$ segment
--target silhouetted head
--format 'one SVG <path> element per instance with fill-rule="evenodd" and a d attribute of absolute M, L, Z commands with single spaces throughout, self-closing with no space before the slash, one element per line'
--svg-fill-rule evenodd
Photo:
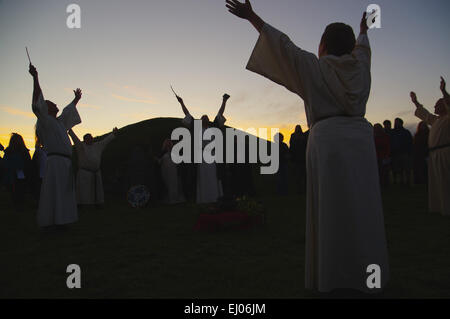
<path fill-rule="evenodd" d="M 281 144 L 284 140 L 284 135 L 281 133 L 276 133 L 274 136 L 274 141 L 275 143 L 279 143 Z"/>
<path fill-rule="evenodd" d="M 327 26 L 322 36 L 319 47 L 319 53 L 318 51 L 319 58 L 326 55 L 334 55 L 339 57 L 346 54 L 351 54 L 355 46 L 356 41 L 355 36 L 353 30 L 350 26 L 343 23 L 332 23 Z"/>
<path fill-rule="evenodd" d="M 380 136 L 384 134 L 385 134 L 384 130 L 381 124 L 377 123 L 374 126 L 374 135 L 376 136 Z"/>
<path fill-rule="evenodd" d="M 209 127 L 210 125 L 209 117 L 207 115 L 203 115 L 201 118 L 202 122 L 202 127 L 205 128 Z"/>
<path fill-rule="evenodd" d="M 383 123 L 385 130 L 390 130 L 392 127 L 391 121 L 389 120 L 385 120 Z"/>
<path fill-rule="evenodd" d="M 447 111 L 445 106 L 444 99 L 442 98 L 440 98 L 436 103 L 434 107 L 435 109 L 434 113 L 440 116 L 443 116 L 447 114 Z"/>
<path fill-rule="evenodd" d="M 89 133 L 88 133 L 84 135 L 83 140 L 87 145 L 92 145 L 93 143 L 93 138 L 91 134 Z"/>
<path fill-rule="evenodd" d="M 28 151 L 28 150 L 25 145 L 23 138 L 20 134 L 16 133 L 12 133 L 10 139 L 9 143 L 8 148 L 7 147 L 8 152 L 14 153 L 19 152 Z"/>
<path fill-rule="evenodd" d="M 394 123 L 394 127 L 395 129 L 402 128 L 403 128 L 403 120 L 399 118 L 396 118 Z"/>
<path fill-rule="evenodd" d="M 59 110 L 56 104 L 49 100 L 44 101 L 46 102 L 48 109 L 48 114 L 54 117 L 56 117 L 57 113 L 59 112 Z"/>
<path fill-rule="evenodd" d="M 418 123 L 416 134 L 427 133 L 429 132 L 429 128 L 425 121 L 422 121 Z"/>
<path fill-rule="evenodd" d="M 303 133 L 302 129 L 300 125 L 296 125 L 295 129 L 295 133 Z"/>

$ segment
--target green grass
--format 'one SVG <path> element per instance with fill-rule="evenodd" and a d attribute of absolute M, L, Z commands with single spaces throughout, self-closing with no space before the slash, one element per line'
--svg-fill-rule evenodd
<path fill-rule="evenodd" d="M 1 254 L 0 269 L 0 298 L 221 298 L 311 298 L 328 296 L 304 290 L 305 196 L 261 198 L 267 208 L 267 224 L 248 231 L 201 233 L 192 231 L 199 211 L 193 204 L 174 206 L 154 206 L 140 210 L 130 209 L 122 199 L 109 199 L 103 210 L 91 209 L 80 213 L 80 220 L 65 232 L 49 234 L 43 233 L 36 227 L 35 210 L 30 202 L 24 212 L 14 213 L 7 193 L 0 193 L 3 206 L 0 213 Z M 394 185 L 383 194 L 391 271 L 391 280 L 381 298 L 419 298 L 450 297 L 450 218 L 427 212 L 426 190 L 422 187 L 405 188 Z M 73 263 L 79 264 L 82 272 L 82 289 L 66 289 L 66 266 Z"/>

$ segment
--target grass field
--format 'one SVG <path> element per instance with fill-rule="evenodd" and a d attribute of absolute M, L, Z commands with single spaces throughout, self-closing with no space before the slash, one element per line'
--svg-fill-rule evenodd
<path fill-rule="evenodd" d="M 199 212 L 193 204 L 174 206 L 154 206 L 139 210 L 129 208 L 122 198 L 108 199 L 103 211 L 94 209 L 80 212 L 80 220 L 66 231 L 59 233 L 42 233 L 35 224 L 35 210 L 30 202 L 24 212 L 17 213 L 13 210 L 7 193 L 1 193 L 0 232 L 0 298 L 235 298 L 315 298 L 328 296 L 304 290 L 304 264 L 305 196 L 260 198 L 267 208 L 267 223 L 249 231 L 201 233 L 192 230 Z M 393 186 L 383 194 L 391 273 L 391 279 L 385 291 L 377 297 L 394 298 L 450 298 L 450 218 L 427 212 L 426 189 L 420 186 L 409 188 Z M 66 287 L 66 266 L 73 263 L 80 265 L 82 274 L 82 288 L 70 290 Z"/>

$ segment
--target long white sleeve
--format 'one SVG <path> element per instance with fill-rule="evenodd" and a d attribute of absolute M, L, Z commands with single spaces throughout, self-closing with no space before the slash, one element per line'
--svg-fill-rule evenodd
<path fill-rule="evenodd" d="M 68 130 L 75 126 L 76 125 L 81 123 L 81 119 L 75 104 L 76 103 L 72 102 L 64 108 L 61 114 L 58 118 L 58 119 L 62 121 L 66 129 Z"/>
<path fill-rule="evenodd" d="M 307 102 L 308 98 L 306 92 L 308 91 L 305 87 L 305 82 L 309 81 L 310 74 L 314 72 L 319 72 L 318 58 L 313 54 L 303 50 L 298 47 L 284 34 L 268 24 L 265 24 L 260 33 L 260 35 L 246 67 L 250 71 L 257 73 L 285 87 L 289 90 L 299 95 Z"/>
<path fill-rule="evenodd" d="M 360 34 L 357 39 L 356 42 L 355 47 L 352 53 L 357 60 L 361 62 L 365 65 L 370 69 L 371 63 L 371 50 L 369 40 L 367 34 Z"/>
<path fill-rule="evenodd" d="M 48 113 L 48 108 L 47 104 L 44 99 L 43 94 L 42 92 L 41 92 L 37 100 L 37 101 L 32 104 L 32 109 L 34 113 L 37 117 L 39 119 L 42 121 L 46 121 L 44 120 L 49 116 Z"/>
<path fill-rule="evenodd" d="M 100 147 L 101 151 L 103 151 L 106 147 L 115 137 L 114 133 L 109 133 L 105 138 L 98 142 L 97 142 Z"/>
<path fill-rule="evenodd" d="M 415 116 L 424 121 L 430 126 L 434 124 L 434 123 L 438 118 L 438 117 L 432 114 L 422 106 L 418 106 L 420 107 L 417 107 L 415 112 Z"/>

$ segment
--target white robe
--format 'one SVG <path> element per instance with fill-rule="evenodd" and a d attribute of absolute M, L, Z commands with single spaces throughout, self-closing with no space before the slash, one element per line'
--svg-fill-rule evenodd
<path fill-rule="evenodd" d="M 103 151 L 109 142 L 114 139 L 114 134 L 112 133 L 100 141 L 92 144 L 93 145 L 88 145 L 85 143 L 78 140 L 75 143 L 78 159 L 78 167 L 76 183 L 76 192 L 78 204 L 100 204 L 104 203 L 104 193 L 100 166 Z"/>
<path fill-rule="evenodd" d="M 218 179 L 216 163 L 207 163 L 203 161 L 197 165 L 197 174 L 196 197 L 196 202 L 200 204 L 217 202 L 217 201 L 223 194 L 222 182 Z M 188 113 L 183 120 L 183 124 L 187 126 L 192 126 L 193 121 L 193 117 Z M 225 117 L 218 114 L 216 117 L 216 120 L 220 126 L 223 126 L 226 120 Z M 211 142 L 203 140 L 203 148 Z M 204 133 L 205 129 L 202 128 L 202 134 Z"/>
<path fill-rule="evenodd" d="M 450 216 L 450 146 L 430 151 L 428 166 L 428 181 L 429 210 L 432 212 L 439 212 L 444 215 Z M 428 143 L 429 148 L 433 148 L 438 146 L 450 144 L 450 110 L 447 105 L 447 115 L 439 117 L 430 113 L 424 107 L 418 107 L 415 112 L 416 116 L 431 126 Z"/>
<path fill-rule="evenodd" d="M 381 289 L 385 286 L 389 276 L 388 260 L 382 207 L 372 126 L 364 119 L 366 104 L 370 90 L 370 47 L 367 35 L 360 35 L 353 53 L 338 57 L 329 55 L 319 59 L 313 54 L 296 47 L 287 36 L 265 23 L 246 68 L 262 75 L 298 94 L 304 101 L 310 132 L 307 150 L 307 205 L 306 228 L 306 288 L 327 292 L 337 288 L 349 288 L 367 292 L 374 292 L 365 284 L 368 277 L 367 267 L 373 263 L 381 267 Z"/>
<path fill-rule="evenodd" d="M 183 194 L 181 181 L 178 175 L 178 169 L 176 164 L 172 161 L 170 152 L 166 152 L 159 161 L 161 166 L 161 172 L 162 178 L 167 190 L 167 194 L 163 201 L 169 204 L 174 204 L 184 202 L 185 198 Z"/>
<path fill-rule="evenodd" d="M 41 188 L 39 206 L 37 216 L 37 222 L 39 226 L 61 225 L 75 222 L 78 218 L 71 156 L 72 154 L 72 147 L 67 132 L 70 128 L 82 122 L 74 103 L 72 103 L 65 107 L 60 116 L 55 118 L 48 114 L 48 107 L 41 93 L 33 109 L 38 119 L 36 124 L 37 132 L 42 142 L 45 151 L 48 155 L 45 172 Z M 67 157 L 51 155 L 52 153 L 63 154 Z"/>

